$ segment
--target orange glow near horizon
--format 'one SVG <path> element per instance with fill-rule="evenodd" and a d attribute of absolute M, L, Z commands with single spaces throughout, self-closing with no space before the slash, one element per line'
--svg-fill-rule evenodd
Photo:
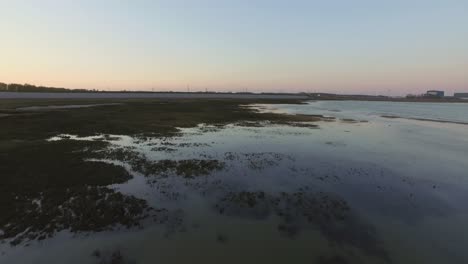
<path fill-rule="evenodd" d="M 75 2 L 49 0 L 0 3 L 0 10 L 4 10 L 0 20 L 0 82 L 21 83 L 58 87 L 109 90 L 159 90 L 186 91 L 188 85 L 192 91 L 224 91 L 281 92 L 326 92 L 404 95 L 410 93 L 421 93 L 430 89 L 442 89 L 449 93 L 468 90 L 468 27 L 468 19 L 463 11 L 468 5 L 450 1 L 444 4 L 428 2 L 411 4 L 399 0 L 393 3 L 376 5 L 367 0 L 360 4 L 365 11 L 371 8 L 374 13 L 355 10 L 356 14 L 350 12 L 346 4 L 341 8 L 305 1 L 300 1 L 283 6 L 277 3 L 270 3 L 259 9 L 251 9 L 247 3 L 223 3 L 216 7 L 188 4 L 184 6 L 174 3 L 138 1 L 133 4 L 125 3 L 82 1 Z"/>

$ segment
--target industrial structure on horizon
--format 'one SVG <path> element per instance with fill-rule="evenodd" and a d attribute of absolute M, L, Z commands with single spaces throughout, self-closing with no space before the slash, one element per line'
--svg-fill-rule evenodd
<path fill-rule="evenodd" d="M 425 96 L 432 97 L 437 97 L 439 98 L 444 97 L 445 93 L 444 91 L 436 90 L 430 90 L 426 92 Z"/>
<path fill-rule="evenodd" d="M 468 99 L 468 93 L 454 93 L 454 97 L 456 98 L 463 99 Z"/>

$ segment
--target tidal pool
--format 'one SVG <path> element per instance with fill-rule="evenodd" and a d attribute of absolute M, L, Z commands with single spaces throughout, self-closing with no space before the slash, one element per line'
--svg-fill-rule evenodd
<path fill-rule="evenodd" d="M 197 128 L 181 129 L 178 136 L 165 138 L 140 138 L 116 135 L 100 135 L 82 138 L 71 135 L 58 135 L 48 140 L 57 141 L 65 140 L 104 141 L 111 143 L 109 147 L 90 156 L 88 162 L 105 162 L 125 167 L 134 177 L 127 182 L 108 186 L 116 191 L 145 200 L 157 213 L 145 219 L 139 228 L 128 229 L 116 227 L 113 231 L 73 234 L 65 230 L 43 241 L 25 241 L 15 247 L 5 243 L 0 245 L 0 263 L 7 263 L 247 263 L 464 263 L 468 261 L 468 229 L 465 224 L 468 220 L 468 125 L 404 119 L 389 119 L 381 116 L 389 114 L 405 117 L 418 117 L 423 114 L 428 118 L 460 122 L 459 110 L 466 106 L 446 104 L 435 117 L 415 103 L 413 113 L 407 104 L 403 114 L 398 103 L 385 103 L 385 107 L 374 102 L 312 102 L 305 105 L 260 105 L 262 111 L 274 111 L 295 114 L 320 114 L 337 118 L 315 123 L 319 128 L 264 124 L 260 126 L 241 123 L 218 127 L 201 124 Z M 424 104 L 425 109 L 431 109 L 431 104 Z"/>

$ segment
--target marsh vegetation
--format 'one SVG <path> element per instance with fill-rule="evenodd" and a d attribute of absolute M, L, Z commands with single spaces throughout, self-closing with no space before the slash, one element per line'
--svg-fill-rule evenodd
<path fill-rule="evenodd" d="M 170 174 L 191 178 L 201 175 L 206 175 L 215 170 L 221 170 L 224 165 L 223 161 L 203 159 L 171 160 L 167 159 L 150 162 L 130 148 L 110 149 L 109 137 L 104 136 L 102 140 L 81 141 L 69 140 L 65 135 L 61 141 L 52 141 L 47 139 L 62 134 L 73 134 L 81 137 L 112 134 L 132 136 L 136 138 L 165 138 L 178 135 L 179 127 L 196 127 L 200 122 L 218 127 L 235 122 L 250 122 L 269 121 L 279 123 L 311 121 L 317 121 L 318 117 L 296 116 L 260 113 L 240 107 L 246 101 L 218 100 L 211 101 L 189 100 L 165 101 L 134 101 L 130 100 L 113 102 L 65 101 L 12 101 L 3 101 L 0 107 L 2 115 L 0 135 L 0 212 L 0 240 L 10 239 L 12 244 L 17 244 L 25 240 L 44 239 L 61 230 L 68 230 L 72 232 L 105 230 L 117 224 L 130 228 L 139 224 L 140 220 L 149 215 L 148 211 L 155 208 L 149 208 L 144 200 L 116 192 L 106 186 L 125 182 L 133 177 L 123 167 L 100 161 L 92 161 L 88 159 L 115 160 L 129 163 L 134 170 L 149 175 L 166 176 Z"/>

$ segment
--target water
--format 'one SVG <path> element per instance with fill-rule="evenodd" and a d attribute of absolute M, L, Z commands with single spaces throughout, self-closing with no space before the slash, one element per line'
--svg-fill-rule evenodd
<path fill-rule="evenodd" d="M 461 122 L 467 119 L 459 113 L 467 106 L 458 104 L 425 104 L 365 102 L 312 102 L 306 105 L 275 105 L 262 107 L 281 112 L 313 114 L 322 114 L 338 117 L 335 122 L 318 122 L 320 129 L 280 126 L 244 127 L 233 124 L 220 129 L 203 125 L 190 129 L 181 129 L 181 135 L 174 138 L 141 140 L 126 136 L 66 137 L 72 140 L 108 140 L 114 149 L 127 148 L 151 161 L 203 159 L 224 161 L 224 168 L 193 178 L 187 178 L 172 174 L 165 177 L 143 175 L 126 162 L 111 160 L 106 161 L 126 167 L 135 176 L 130 182 L 109 186 L 115 190 L 147 200 L 152 207 L 168 209 L 174 221 L 164 224 L 157 224 L 147 221 L 142 230 L 129 230 L 73 235 L 65 231 L 51 239 L 11 248 L 7 245 L 0 246 L 0 263 L 100 263 L 92 254 L 97 249 L 104 258 L 118 251 L 128 263 L 177 263 L 181 262 L 210 263 L 462 263 L 468 262 L 466 247 L 468 243 L 468 207 L 466 203 L 468 196 L 468 129 L 467 125 L 403 119 L 387 119 L 380 115 L 393 115 Z M 367 120 L 369 122 L 348 122 L 339 119 Z M 63 140 L 64 136 L 50 139 Z"/>
<path fill-rule="evenodd" d="M 434 121 L 455 122 L 468 123 L 468 103 L 428 103 L 406 102 L 384 102 L 362 101 L 318 101 L 308 103 L 307 107 L 296 105 L 291 105 L 287 106 L 283 105 L 275 105 L 269 107 L 276 108 L 280 108 L 290 113 L 321 114 L 347 118 L 357 117 L 366 118 L 372 118 L 385 115 L 413 119 L 426 119 Z"/>

